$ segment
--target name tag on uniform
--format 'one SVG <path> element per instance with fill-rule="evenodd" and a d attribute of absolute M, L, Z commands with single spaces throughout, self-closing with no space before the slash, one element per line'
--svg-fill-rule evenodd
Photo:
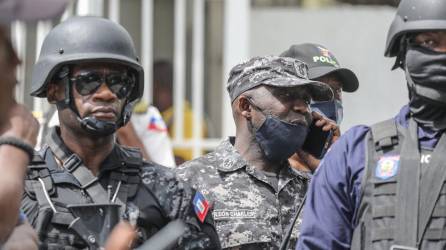
<path fill-rule="evenodd" d="M 394 177 L 397 173 L 399 166 L 400 158 L 399 154 L 395 156 L 385 156 L 381 157 L 377 164 L 375 171 L 375 176 L 380 179 L 385 180 Z"/>
<path fill-rule="evenodd" d="M 231 219 L 243 219 L 256 218 L 256 212 L 252 210 L 246 209 L 229 210 L 219 209 L 215 209 L 213 212 L 213 216 L 214 220 Z"/>

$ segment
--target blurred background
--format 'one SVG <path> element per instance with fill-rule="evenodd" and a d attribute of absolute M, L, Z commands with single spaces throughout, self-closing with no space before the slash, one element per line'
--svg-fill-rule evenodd
<path fill-rule="evenodd" d="M 33 24 L 15 23 L 10 27 L 14 44 L 23 62 L 18 72 L 19 84 L 16 91 L 17 99 L 39 114 L 41 123 L 48 122 L 50 111 L 47 101 L 29 97 L 32 67 L 44 38 L 51 28 L 62 20 L 75 15 L 88 15 L 103 16 L 121 24 L 127 29 L 133 38 L 145 70 L 145 84 L 144 102 L 155 105 L 160 111 L 168 127 L 174 148 L 188 150 L 192 159 L 208 150 L 212 150 L 225 136 L 234 135 L 235 130 L 225 85 L 228 73 L 233 66 L 253 56 L 266 55 L 278 55 L 293 44 L 309 42 L 322 44 L 332 51 L 343 67 L 351 68 L 358 76 L 360 83 L 359 90 L 354 93 L 343 93 L 344 121 L 341 128 L 344 132 L 353 125 L 368 124 L 394 116 L 402 105 L 408 102 L 404 76 L 402 70 L 390 71 L 395 60 L 383 57 L 387 31 L 393 18 L 398 0 L 72 0 L 62 19 Z"/>

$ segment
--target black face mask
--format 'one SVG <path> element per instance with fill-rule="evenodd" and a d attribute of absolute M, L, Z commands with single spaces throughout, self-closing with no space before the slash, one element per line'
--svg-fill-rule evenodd
<path fill-rule="evenodd" d="M 435 130 L 440 130 L 446 128 L 446 53 L 436 52 L 422 47 L 409 45 L 406 55 L 406 75 L 409 91 L 410 99 L 409 106 L 412 117 L 419 123 Z"/>
<path fill-rule="evenodd" d="M 343 106 L 341 101 L 337 100 L 331 100 L 333 101 L 317 102 L 312 102 L 310 105 L 312 111 L 315 111 L 324 116 L 336 122 L 337 125 L 340 125 L 342 121 L 343 117 Z"/>
<path fill-rule="evenodd" d="M 255 138 L 267 159 L 271 162 L 278 163 L 287 159 L 295 152 L 302 147 L 308 133 L 308 127 L 302 124 L 293 124 L 289 123 L 271 115 L 266 115 L 257 107 L 253 105 L 260 112 L 265 116 L 265 120 L 259 128 L 255 129 Z"/>
<path fill-rule="evenodd" d="M 437 52 L 417 46 L 409 46 L 406 55 L 406 75 L 411 95 L 415 95 L 424 99 L 428 99 L 432 102 L 437 103 L 437 105 L 446 107 L 446 53 Z"/>
<path fill-rule="evenodd" d="M 424 125 L 424 126 L 432 129 L 438 131 L 446 128 L 446 108 L 438 105 L 425 99 L 418 97 L 420 96 L 413 95 L 410 100 L 409 105 L 410 112 L 415 121 L 419 123 Z"/>

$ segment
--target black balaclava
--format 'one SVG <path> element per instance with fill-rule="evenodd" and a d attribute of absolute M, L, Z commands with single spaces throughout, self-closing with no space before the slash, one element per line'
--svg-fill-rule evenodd
<path fill-rule="evenodd" d="M 409 106 L 412 116 L 417 122 L 435 130 L 441 130 L 446 128 L 446 53 L 433 51 L 423 47 L 414 45 L 408 45 L 404 63 L 410 99 Z"/>

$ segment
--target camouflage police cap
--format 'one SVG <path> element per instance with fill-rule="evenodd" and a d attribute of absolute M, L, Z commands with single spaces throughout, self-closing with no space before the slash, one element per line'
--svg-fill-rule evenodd
<path fill-rule="evenodd" d="M 308 66 L 303 62 L 293 58 L 273 56 L 264 56 L 262 57 L 255 57 L 243 63 L 239 64 L 232 68 L 227 85 L 227 89 L 229 93 L 232 102 L 241 94 L 250 89 L 263 85 L 286 88 L 300 86 L 307 86 L 309 89 L 313 99 L 319 101 L 327 101 L 333 99 L 333 93 L 328 85 L 317 81 L 309 80 L 308 77 Z"/>

